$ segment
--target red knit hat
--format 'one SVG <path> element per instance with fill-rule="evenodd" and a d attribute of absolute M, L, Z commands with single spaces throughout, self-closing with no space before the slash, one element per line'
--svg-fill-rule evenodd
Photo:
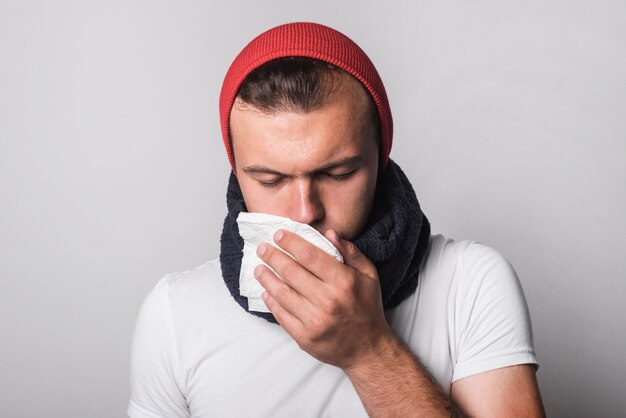
<path fill-rule="evenodd" d="M 371 95 L 377 108 L 380 124 L 381 135 L 380 148 L 380 160 L 383 167 L 387 164 L 392 143 L 393 128 L 391 111 L 385 89 L 378 73 L 370 59 L 360 47 L 345 35 L 324 25 L 298 22 L 275 27 L 263 33 L 251 41 L 237 56 L 225 76 L 220 97 L 220 117 L 223 140 L 231 166 L 234 171 L 233 155 L 229 133 L 230 113 L 240 86 L 251 71 L 272 60 L 292 56 L 308 57 L 324 61 L 339 67 L 359 80 Z"/>

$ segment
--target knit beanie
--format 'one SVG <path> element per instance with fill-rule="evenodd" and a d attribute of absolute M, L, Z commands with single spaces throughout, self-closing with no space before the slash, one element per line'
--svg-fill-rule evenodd
<path fill-rule="evenodd" d="M 253 70 L 274 59 L 293 56 L 314 58 L 331 64 L 346 71 L 362 83 L 371 96 L 376 106 L 380 123 L 380 161 L 383 168 L 387 165 L 392 143 L 393 128 L 391 111 L 385 89 L 379 74 L 370 59 L 360 47 L 345 35 L 329 27 L 314 23 L 298 22 L 286 24 L 272 28 L 253 39 L 239 54 L 231 65 L 225 77 L 220 96 L 220 117 L 223 140 L 230 163 L 234 172 L 233 154 L 229 133 L 230 113 L 240 87 L 244 80 Z"/>

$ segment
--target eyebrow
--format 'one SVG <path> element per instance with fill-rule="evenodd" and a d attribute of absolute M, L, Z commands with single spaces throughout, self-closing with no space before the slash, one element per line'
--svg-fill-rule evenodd
<path fill-rule="evenodd" d="M 305 174 L 311 174 L 336 168 L 342 166 L 353 164 L 360 162 L 363 159 L 359 156 L 353 156 L 334 161 L 319 167 Z M 252 165 L 250 166 L 242 167 L 242 171 L 248 174 L 262 174 L 260 173 L 279 175 L 289 177 L 291 177 L 276 170 L 266 167 L 259 165 Z"/>

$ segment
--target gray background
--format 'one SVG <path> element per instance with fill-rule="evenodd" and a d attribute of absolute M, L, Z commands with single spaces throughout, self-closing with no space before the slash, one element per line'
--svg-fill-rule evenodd
<path fill-rule="evenodd" d="M 533 320 L 536 348 L 541 365 L 538 375 L 547 410 L 551 416 L 617 416 L 626 414 L 624 345 L 625 283 L 622 265 L 626 242 L 626 143 L 626 3 L 622 1 L 429 1 L 204 2 L 122 1 L 0 1 L 0 417 L 121 417 L 127 404 L 129 349 L 135 318 L 143 298 L 162 274 L 191 268 L 217 255 L 228 169 L 219 131 L 217 104 L 222 77 L 235 55 L 253 36 L 274 25 L 295 20 L 311 20 L 337 27 L 358 42 L 376 63 L 389 92 L 396 128 L 392 156 L 408 173 L 435 232 L 459 239 L 477 239 L 500 250 L 516 268 L 525 289 Z"/>

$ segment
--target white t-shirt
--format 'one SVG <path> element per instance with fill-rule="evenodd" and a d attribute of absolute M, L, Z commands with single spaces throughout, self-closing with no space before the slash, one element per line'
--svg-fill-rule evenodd
<path fill-rule="evenodd" d="M 131 356 L 131 394 L 128 413 L 131 418 L 222 417 L 367 417 L 366 412 L 349 380 L 340 369 L 320 362 L 301 350 L 281 327 L 245 312 L 232 298 L 222 278 L 219 260 L 214 260 L 187 272 L 170 274 L 160 280 L 143 304 L 137 321 Z M 450 240 L 438 234 L 430 237 L 428 252 L 422 267 L 416 292 L 394 309 L 387 312 L 387 319 L 398 335 L 404 340 L 445 392 L 449 393 L 451 383 L 464 377 L 502 367 L 530 363 L 536 364 L 528 310 L 520 283 L 511 265 L 494 249 L 476 242 Z"/>

